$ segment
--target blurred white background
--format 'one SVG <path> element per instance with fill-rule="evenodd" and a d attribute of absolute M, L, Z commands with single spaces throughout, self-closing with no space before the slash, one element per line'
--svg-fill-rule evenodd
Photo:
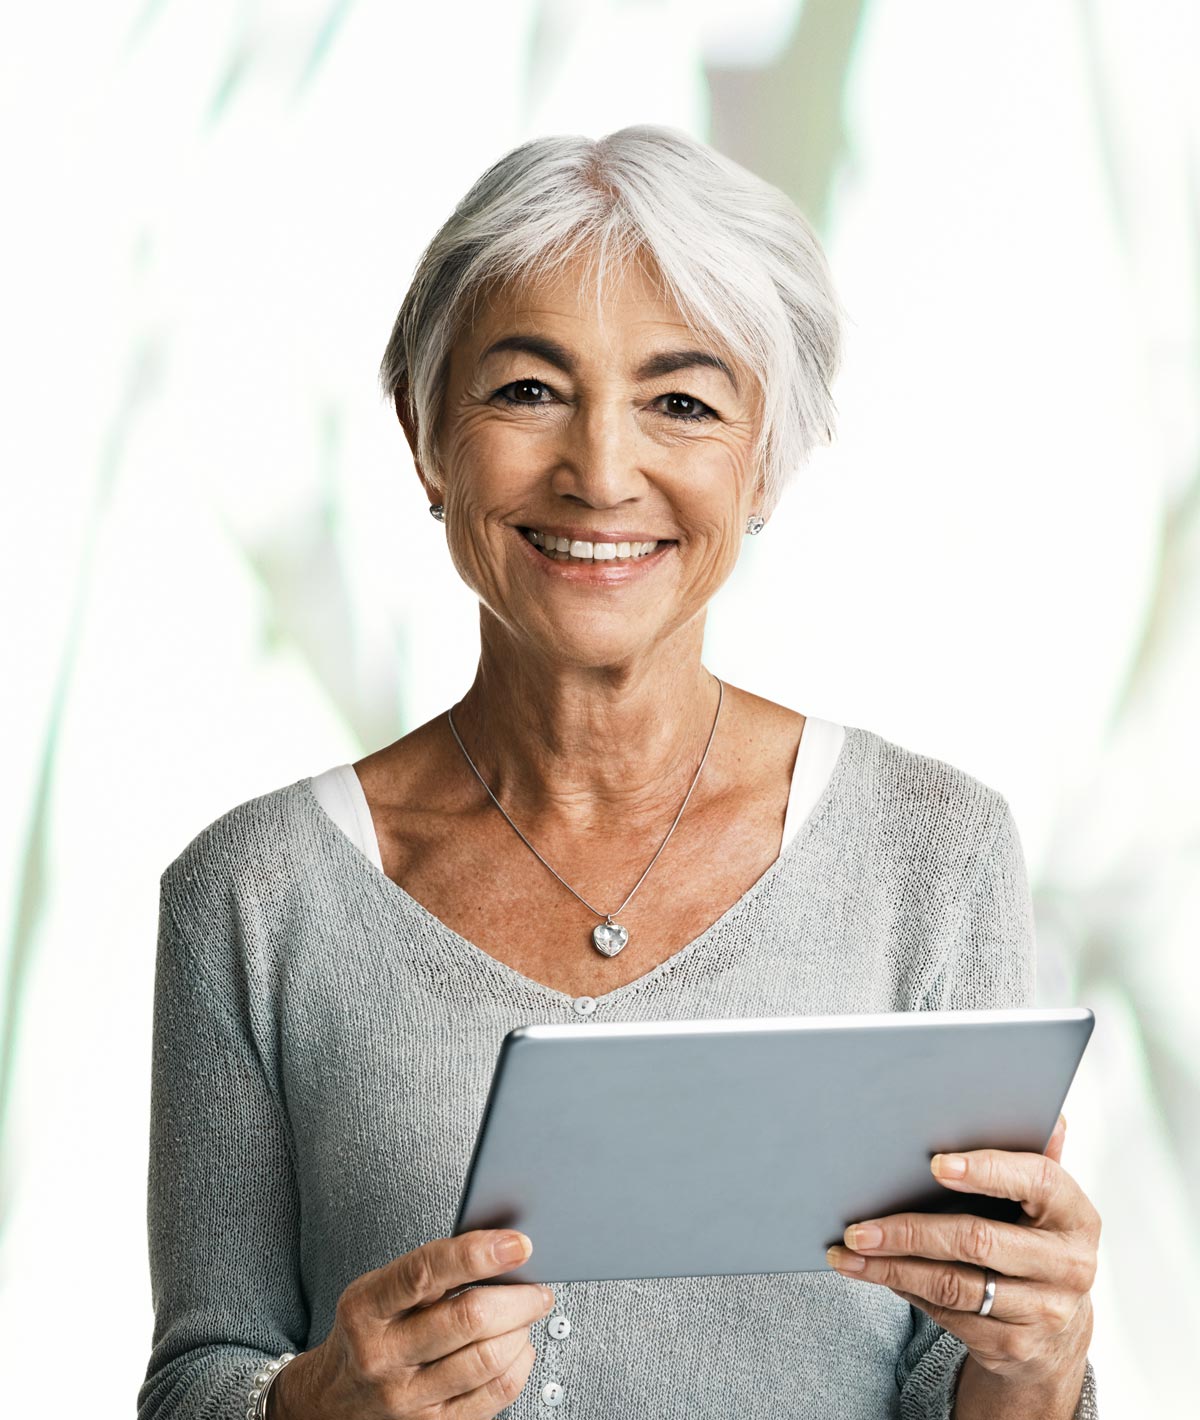
<path fill-rule="evenodd" d="M 1187 0 L 965 6 L 946 0 L 744 0 L 737 12 L 711 1 L 395 5 L 379 0 L 135 0 L 100 5 L 11 8 L 0 62 L 5 220 L 2 624 L 8 778 L 3 803 L 0 1106 L 0 1332 L 10 1349 L 5 1405 L 31 1411 L 65 1360 L 96 1416 L 129 1414 L 148 1359 L 152 1323 L 145 1236 L 150 1020 L 159 873 L 196 831 L 236 803 L 389 742 L 459 698 L 475 671 L 477 607 L 451 567 L 375 369 L 420 250 L 481 170 L 525 137 L 662 121 L 688 130 L 789 192 L 819 229 L 852 324 L 838 387 L 839 441 L 804 470 L 711 609 L 705 660 L 722 677 L 807 713 L 864 726 L 982 777 L 1012 802 L 1035 886 L 1042 1004 L 1089 1004 L 1099 1024 L 1069 1102 L 1065 1160 L 1105 1217 L 1093 1350 L 1105 1418 L 1192 1413 L 1200 1186 L 1197 926 L 1200 912 L 1200 388 L 1200 11 Z"/>

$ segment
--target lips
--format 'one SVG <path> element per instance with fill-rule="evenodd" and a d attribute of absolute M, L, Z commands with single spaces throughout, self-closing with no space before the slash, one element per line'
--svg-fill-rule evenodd
<path fill-rule="evenodd" d="M 585 541 L 593 544 L 602 543 L 619 543 L 671 542 L 677 541 L 654 533 L 575 528 L 568 529 L 535 525 L 518 525 L 518 531 L 526 534 L 533 533 L 545 538 L 554 538 L 570 542 Z"/>
<path fill-rule="evenodd" d="M 560 564 L 568 561 L 579 564 L 641 561 L 663 547 L 675 545 L 675 539 L 630 538 L 615 532 L 593 532 L 590 536 L 583 530 L 536 529 L 523 525 L 517 531 L 546 558 Z"/>
<path fill-rule="evenodd" d="M 675 539 L 656 540 L 658 544 L 650 551 L 638 556 L 595 559 L 572 557 L 564 553 L 550 554 L 536 544 L 524 527 L 513 526 L 513 531 L 527 550 L 527 554 L 545 574 L 560 579 L 581 580 L 598 584 L 619 584 L 661 564 L 677 544 Z"/>

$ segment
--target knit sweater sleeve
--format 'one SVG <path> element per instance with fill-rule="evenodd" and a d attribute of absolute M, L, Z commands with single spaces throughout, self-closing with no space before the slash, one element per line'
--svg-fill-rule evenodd
<path fill-rule="evenodd" d="M 1034 1002 L 1036 944 L 1033 905 L 1024 856 L 1015 819 L 1005 797 L 993 791 L 992 812 L 982 834 L 977 865 L 958 928 L 921 1005 L 924 1010 L 982 1009 L 1028 1006 Z M 913 1333 L 897 1365 L 901 1420 L 953 1420 L 958 1375 L 969 1351 L 964 1342 L 935 1323 L 922 1309 L 912 1306 Z M 1074 1420 L 1095 1420 L 1098 1415 L 1094 1374 L 1089 1361 Z"/>
<path fill-rule="evenodd" d="M 286 1350 L 301 1352 L 309 1321 L 298 1273 L 299 1208 L 292 1146 L 285 1116 L 255 1040 L 247 994 L 234 969 L 214 972 L 213 962 L 236 960 L 232 951 L 214 952 L 196 944 L 238 936 L 223 908 L 206 915 L 184 909 L 182 921 L 163 874 L 154 987 L 147 1218 L 154 1329 L 147 1372 L 137 1395 L 138 1420 L 242 1420 L 254 1372 Z"/>

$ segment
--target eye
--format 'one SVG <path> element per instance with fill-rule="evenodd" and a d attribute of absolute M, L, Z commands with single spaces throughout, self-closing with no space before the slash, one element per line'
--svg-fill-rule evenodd
<path fill-rule="evenodd" d="M 548 402 L 539 397 L 542 392 L 549 392 L 549 386 L 538 380 L 527 378 L 510 382 L 496 391 L 493 397 L 498 397 L 511 406 L 531 406 Z M 522 392 L 534 391 L 534 398 L 515 397 L 507 391 Z"/>
<path fill-rule="evenodd" d="M 666 401 L 677 401 L 683 404 L 683 409 L 676 408 L 672 411 L 662 411 L 678 422 L 690 422 L 717 418 L 716 411 L 696 398 L 681 392 L 674 392 L 658 397 Z"/>

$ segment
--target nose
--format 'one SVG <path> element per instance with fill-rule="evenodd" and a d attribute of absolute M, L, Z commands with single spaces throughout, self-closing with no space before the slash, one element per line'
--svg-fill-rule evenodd
<path fill-rule="evenodd" d="M 582 400 L 564 427 L 560 454 L 552 479 L 553 490 L 561 496 L 578 500 L 595 507 L 608 507 L 636 497 L 644 491 L 645 481 L 638 459 L 638 429 L 631 410 L 612 401 Z"/>

